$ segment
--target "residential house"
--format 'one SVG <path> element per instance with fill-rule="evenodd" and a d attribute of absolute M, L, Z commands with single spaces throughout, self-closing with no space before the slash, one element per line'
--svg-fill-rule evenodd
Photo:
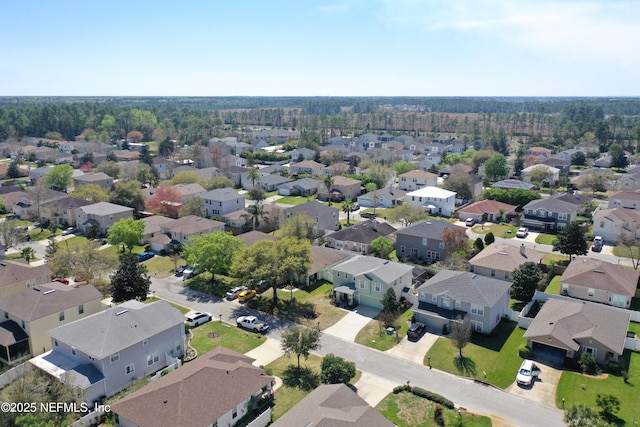
<path fill-rule="evenodd" d="M 579 209 L 579 205 L 553 198 L 540 199 L 534 200 L 523 207 L 524 216 L 521 221 L 523 226 L 539 230 L 546 231 L 563 229 L 570 223 L 576 219 Z"/>
<path fill-rule="evenodd" d="M 154 251 L 157 250 L 168 249 L 169 245 L 188 244 L 188 239 L 199 235 L 211 233 L 217 231 L 224 231 L 224 223 L 222 222 L 200 217 L 193 215 L 189 215 L 160 224 L 161 232 L 170 240 L 164 239 L 157 239 L 163 236 L 157 236 L 149 240 Z"/>
<path fill-rule="evenodd" d="M 63 325 L 98 312 L 102 309 L 101 302 L 103 295 L 92 285 L 87 285 L 75 288 L 58 282 L 53 282 L 33 287 L 0 299 L 0 313 L 4 313 L 4 318 L 0 326 L 0 359 L 5 363 L 14 363 L 25 357 L 37 355 L 51 349 L 51 340 L 47 332 L 54 327 Z"/>
<path fill-rule="evenodd" d="M 65 226 L 76 226 L 76 222 L 77 214 L 76 210 L 82 207 L 90 205 L 94 203 L 83 199 L 68 196 L 64 198 L 41 204 L 41 220 L 49 220 L 56 225 Z"/>
<path fill-rule="evenodd" d="M 396 231 L 396 228 L 385 222 L 381 222 L 374 218 L 362 222 L 332 233 L 326 236 L 326 247 L 367 254 L 371 252 L 370 246 L 372 241 L 380 237 L 387 237 Z"/>
<path fill-rule="evenodd" d="M 317 193 L 320 181 L 310 178 L 306 178 L 298 180 L 287 182 L 282 184 L 278 186 L 277 190 L 279 195 L 286 196 L 300 196 L 307 197 Z"/>
<path fill-rule="evenodd" d="M 161 157 L 154 157 L 153 161 L 153 165 L 158 172 L 159 178 L 163 180 L 171 178 L 173 167 L 173 163 L 166 159 Z"/>
<path fill-rule="evenodd" d="M 240 187 L 243 181 L 242 177 L 248 173 L 248 169 L 245 167 L 236 165 L 232 165 L 222 169 L 224 175 L 231 179 L 236 187 Z"/>
<path fill-rule="evenodd" d="M 260 180 L 255 181 L 255 187 L 261 188 L 266 192 L 271 192 L 276 190 L 282 185 L 286 183 L 291 183 L 294 179 L 277 174 L 266 174 L 260 178 Z M 249 179 L 244 179 L 242 185 L 243 189 L 248 190 L 254 189 L 254 183 Z"/>
<path fill-rule="evenodd" d="M 511 205 L 501 202 L 487 199 L 475 202 L 460 208 L 457 212 L 459 219 L 462 221 L 472 218 L 479 222 L 489 221 L 490 222 L 497 222 L 506 220 L 515 213 L 516 206 Z"/>
<path fill-rule="evenodd" d="M 68 197 L 68 194 L 64 192 L 47 189 L 42 190 L 32 189 L 28 189 L 22 196 L 17 203 L 12 206 L 13 212 L 24 219 L 32 219 L 37 221 L 39 220 L 38 216 L 42 214 L 42 206 L 47 203 Z"/>
<path fill-rule="evenodd" d="M 622 237 L 628 234 L 640 237 L 640 210 L 617 208 L 604 209 L 598 208 L 593 214 L 593 233 L 602 237 L 605 242 L 614 244 Z"/>
<path fill-rule="evenodd" d="M 640 271 L 630 268 L 587 257 L 579 257 L 570 263 L 560 278 L 561 288 L 561 293 L 571 297 L 610 305 L 623 308 L 629 308 L 634 297 L 640 276 Z"/>
<path fill-rule="evenodd" d="M 251 421 L 251 427 L 264 427 L 271 422 L 269 403 L 272 401 L 274 378 L 266 374 L 264 370 L 253 365 L 254 359 L 223 347 L 219 346 L 178 369 L 150 383 L 113 404 L 110 409 L 116 416 L 116 426 L 129 427 L 154 427 L 164 425 L 180 426 L 185 425 L 197 427 L 214 426 L 235 426 L 240 420 Z M 226 387 L 211 387 L 212 384 L 226 384 Z M 267 415 L 259 416 L 262 412 Z"/>
<path fill-rule="evenodd" d="M 278 238 L 270 234 L 265 233 L 257 230 L 253 230 L 248 232 L 240 234 L 235 236 L 244 242 L 245 246 L 249 247 L 261 240 L 270 240 L 274 241 L 278 240 Z"/>
<path fill-rule="evenodd" d="M 29 172 L 29 176 L 32 183 L 36 183 L 37 182 L 49 173 L 53 168 L 53 166 L 47 165 L 32 169 Z"/>
<path fill-rule="evenodd" d="M 317 176 L 323 176 L 326 166 L 313 160 L 305 160 L 303 161 L 291 164 L 290 169 L 290 173 L 293 175 L 302 174 L 304 173 Z"/>
<path fill-rule="evenodd" d="M 256 132 L 252 135 L 252 143 L 254 146 L 261 140 L 268 142 L 274 142 L 279 144 L 283 144 L 290 141 L 295 140 L 300 138 L 300 132 L 294 131 L 289 131 L 281 129 L 269 129 Z"/>
<path fill-rule="evenodd" d="M 616 189 L 627 190 L 640 190 L 640 173 L 636 172 L 628 173 L 620 176 L 616 184 Z"/>
<path fill-rule="evenodd" d="M 440 332 L 445 328 L 450 331 L 450 322 L 468 317 L 473 331 L 485 334 L 490 334 L 500 322 L 502 318 L 510 312 L 509 306 L 510 282 L 466 272 L 445 270 L 438 273 L 418 288 L 417 302 L 412 309 L 417 321 L 424 323 L 430 329 Z"/>
<path fill-rule="evenodd" d="M 569 161 L 558 158 L 548 158 L 538 164 L 549 166 L 559 169 L 561 174 L 568 174 L 571 166 L 570 159 Z"/>
<path fill-rule="evenodd" d="M 585 203 L 589 202 L 594 199 L 578 191 L 558 193 L 549 197 L 559 200 L 568 202 L 576 205 L 581 207 L 585 205 Z"/>
<path fill-rule="evenodd" d="M 133 218 L 133 213 L 134 209 L 127 207 L 107 202 L 99 202 L 93 204 L 79 207 L 76 211 L 76 224 L 83 232 L 87 232 L 87 227 L 92 224 L 98 226 L 101 233 L 106 234 L 109 228 L 116 222 L 122 219 Z"/>
<path fill-rule="evenodd" d="M 407 193 L 406 192 L 405 199 L 408 204 L 415 207 L 420 208 L 433 215 L 451 216 L 455 207 L 455 203 L 456 193 L 454 192 L 437 187 L 424 187 Z"/>
<path fill-rule="evenodd" d="M 416 190 L 420 188 L 427 187 L 435 187 L 437 184 L 437 180 L 438 176 L 435 174 L 417 169 L 404 173 L 399 176 L 399 189 L 406 191 L 411 191 Z"/>
<path fill-rule="evenodd" d="M 76 188 L 82 185 L 92 184 L 93 185 L 97 185 L 103 188 L 110 188 L 113 186 L 114 182 L 113 178 L 106 174 L 102 172 L 98 172 L 96 173 L 86 173 L 80 176 L 73 178 L 73 183 Z"/>
<path fill-rule="evenodd" d="M 122 150 L 115 150 L 114 153 L 117 162 L 126 162 L 135 161 L 140 159 L 140 152 L 136 151 Z"/>
<path fill-rule="evenodd" d="M 282 208 L 278 207 L 275 203 L 263 203 L 262 206 L 265 216 L 258 218 L 258 222 L 257 226 L 258 230 L 264 231 L 268 232 L 278 228 L 279 221 L 282 214 Z M 242 232 L 247 225 L 247 222 L 250 218 L 253 222 L 254 220 L 245 208 L 243 210 L 231 212 L 223 216 L 222 219 L 231 232 L 235 234 Z M 254 222 L 251 226 L 255 226 Z"/>
<path fill-rule="evenodd" d="M 550 166 L 543 164 L 538 164 L 522 169 L 521 174 L 523 181 L 531 183 L 531 175 L 535 170 L 542 169 L 546 171 L 549 175 L 549 177 L 542 181 L 541 185 L 555 185 L 559 181 L 560 169 Z"/>
<path fill-rule="evenodd" d="M 531 147 L 527 150 L 526 154 L 537 156 L 545 157 L 546 158 L 551 157 L 552 151 L 552 150 L 545 147 Z"/>
<path fill-rule="evenodd" d="M 32 265 L 28 264 L 22 260 L 2 260 L 0 263 L 0 298 L 1 298 L 21 292 L 35 286 L 51 282 L 52 274 L 51 270 L 46 264 L 38 265 Z"/>
<path fill-rule="evenodd" d="M 612 160 L 612 156 L 607 155 L 599 158 L 594 161 L 594 166 L 601 168 L 607 168 L 611 167 Z"/>
<path fill-rule="evenodd" d="M 357 199 L 359 205 L 365 207 L 391 208 L 401 203 L 405 196 L 406 192 L 397 188 L 391 186 L 360 195 Z"/>
<path fill-rule="evenodd" d="M 171 186 L 174 189 L 180 194 L 180 203 L 184 204 L 187 200 L 191 198 L 196 196 L 200 196 L 208 191 L 203 186 L 198 183 L 192 183 L 190 184 L 178 184 Z"/>
<path fill-rule="evenodd" d="M 174 220 L 170 218 L 164 216 L 156 215 L 153 215 L 142 218 L 145 224 L 145 228 L 143 234 L 142 239 L 140 243 L 143 244 L 150 243 L 151 239 L 155 238 L 159 236 L 165 236 L 162 230 L 161 226 L 164 224 L 173 222 Z"/>
<path fill-rule="evenodd" d="M 515 189 L 522 189 L 529 190 L 534 188 L 534 185 L 520 180 L 514 179 L 505 179 L 507 180 L 502 180 L 495 183 L 491 185 L 491 188 L 500 189 L 510 190 Z"/>
<path fill-rule="evenodd" d="M 74 387 L 81 392 L 81 400 L 88 403 L 100 401 L 117 393 L 135 381 L 155 373 L 184 357 L 185 319 L 182 313 L 165 301 L 159 301 L 149 304 L 132 300 L 48 331 L 53 349 L 28 361 L 45 372 Z"/>
<path fill-rule="evenodd" d="M 332 193 L 337 192 L 341 194 L 343 200 L 355 200 L 361 193 L 361 188 L 362 184 L 360 181 L 350 178 L 342 176 L 334 176 L 332 182 L 331 191 Z"/>
<path fill-rule="evenodd" d="M 373 408 L 361 397 L 345 384 L 324 384 L 319 386 L 272 424 L 273 427 L 307 426 L 330 426 L 353 427 L 365 426 L 370 427 L 394 427 L 393 423 L 388 420 L 379 412 Z"/>
<path fill-rule="evenodd" d="M 413 266 L 364 255 L 358 255 L 327 269 L 323 276 L 333 284 L 336 302 L 352 306 L 360 304 L 377 309 L 382 309 L 382 299 L 388 289 L 393 289 L 399 300 L 403 289 L 411 286 Z"/>
<path fill-rule="evenodd" d="M 316 233 L 324 235 L 325 234 L 332 231 L 338 230 L 339 226 L 339 211 L 337 208 L 325 205 L 316 201 L 310 201 L 305 203 L 285 209 L 284 212 L 284 220 L 290 218 L 299 213 L 305 214 L 316 222 L 314 229 Z"/>
<path fill-rule="evenodd" d="M 324 276 L 324 272 L 328 269 L 344 261 L 352 256 L 350 253 L 321 246 L 311 246 L 311 266 L 310 266 L 304 281 L 306 285 L 313 284 L 325 277 Z"/>
<path fill-rule="evenodd" d="M 527 345 L 533 349 L 534 354 L 539 351 L 543 352 L 548 358 L 548 354 L 556 354 L 563 358 L 578 359 L 582 353 L 590 353 L 595 359 L 597 363 L 605 364 L 611 361 L 618 362 L 624 351 L 625 340 L 630 319 L 630 315 L 624 311 L 608 307 L 604 305 L 552 298 L 546 301 L 535 317 L 523 336 L 527 339 Z"/>
<path fill-rule="evenodd" d="M 461 173 L 469 175 L 473 175 L 474 171 L 473 167 L 467 165 L 462 163 L 457 163 L 457 164 L 450 166 L 444 168 L 439 171 L 440 176 L 443 177 L 446 175 L 449 176 L 456 173 Z"/>
<path fill-rule="evenodd" d="M 496 242 L 487 246 L 469 261 L 469 271 L 473 273 L 502 280 L 511 280 L 513 271 L 526 262 L 532 262 L 539 264 L 542 259 L 542 255 L 533 249 L 527 249 L 523 243 L 518 247 L 508 244 Z"/>
<path fill-rule="evenodd" d="M 396 253 L 399 259 L 407 258 L 423 260 L 430 262 L 444 260 L 448 257 L 452 249 L 446 245 L 446 243 L 442 236 L 444 231 L 448 229 L 457 229 L 465 232 L 464 227 L 454 225 L 447 221 L 439 220 L 425 220 L 414 223 L 407 227 L 396 232 Z"/>
<path fill-rule="evenodd" d="M 227 187 L 220 189 L 215 189 L 200 195 L 203 201 L 205 213 L 205 216 L 210 217 L 221 217 L 228 213 L 244 209 L 245 207 L 245 197 L 232 188 Z"/>
<path fill-rule="evenodd" d="M 640 206 L 640 191 L 619 191 L 609 195 L 608 208 L 622 208 L 629 209 L 638 210 Z"/>
<path fill-rule="evenodd" d="M 310 149 L 308 148 L 303 147 L 297 148 L 291 151 L 291 158 L 293 162 L 298 162 L 304 160 L 313 160 L 317 154 L 315 150 Z"/>

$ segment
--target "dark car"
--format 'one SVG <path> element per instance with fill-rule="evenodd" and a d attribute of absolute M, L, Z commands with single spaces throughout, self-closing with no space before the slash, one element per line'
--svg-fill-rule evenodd
<path fill-rule="evenodd" d="M 175 271 L 175 275 L 177 276 L 181 276 L 187 268 L 187 264 L 181 264 Z"/>
<path fill-rule="evenodd" d="M 597 252 L 601 252 L 603 248 L 603 240 L 602 236 L 595 236 L 592 246 L 592 251 Z"/>
<path fill-rule="evenodd" d="M 376 214 L 375 214 L 371 212 L 363 212 L 365 213 L 360 213 L 360 216 L 364 218 L 376 218 Z"/>
<path fill-rule="evenodd" d="M 138 255 L 138 262 L 142 262 L 152 258 L 156 255 L 152 252 L 144 252 Z"/>
<path fill-rule="evenodd" d="M 426 328 L 426 327 L 423 323 L 419 322 L 414 322 L 416 323 L 412 323 L 408 330 L 407 334 L 409 339 L 411 339 L 415 340 L 419 339 L 424 332 Z"/>

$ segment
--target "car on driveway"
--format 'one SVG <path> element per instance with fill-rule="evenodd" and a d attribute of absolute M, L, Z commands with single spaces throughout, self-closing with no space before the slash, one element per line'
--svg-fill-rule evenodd
<path fill-rule="evenodd" d="M 541 371 L 535 363 L 531 360 L 525 359 L 522 363 L 518 371 L 516 378 L 516 382 L 520 385 L 528 386 L 531 385 L 535 378 L 537 378 L 541 373 Z"/>
<path fill-rule="evenodd" d="M 181 276 L 187 268 L 187 265 L 185 264 L 181 264 L 175 271 L 175 275 L 177 276 Z"/>
<path fill-rule="evenodd" d="M 191 314 L 187 314 L 185 317 L 186 321 L 191 327 L 195 327 L 201 324 L 211 321 L 212 317 L 211 313 L 203 312 L 196 312 Z"/>
<path fill-rule="evenodd" d="M 477 222 L 476 218 L 472 217 L 465 219 L 465 225 L 470 227 L 476 224 Z"/>
<path fill-rule="evenodd" d="M 62 231 L 61 235 L 64 236 L 72 234 L 76 231 L 74 227 L 69 227 Z"/>
<path fill-rule="evenodd" d="M 426 328 L 425 324 L 424 324 L 420 322 L 416 322 L 411 324 L 407 332 L 408 339 L 414 340 L 418 340 L 424 332 Z"/>
<path fill-rule="evenodd" d="M 595 236 L 593 242 L 591 249 L 594 252 L 601 252 L 603 248 L 603 240 L 602 236 Z"/>
<path fill-rule="evenodd" d="M 527 237 L 528 233 L 528 228 L 524 227 L 522 227 L 518 229 L 516 233 L 516 237 L 520 238 L 524 238 Z"/>
<path fill-rule="evenodd" d="M 142 262 L 152 258 L 156 255 L 152 252 L 144 252 L 138 255 L 138 262 Z"/>
<path fill-rule="evenodd" d="M 69 280 L 65 278 L 61 277 L 55 277 L 51 280 L 54 282 L 57 282 L 65 284 L 69 284 Z"/>
<path fill-rule="evenodd" d="M 255 316 L 250 315 L 248 316 L 241 316 L 237 318 L 237 327 L 251 330 L 257 332 L 264 332 L 269 329 L 269 325 L 264 322 L 260 320 Z"/>
<path fill-rule="evenodd" d="M 372 218 L 376 218 L 376 214 L 375 214 L 372 212 L 363 212 L 359 214 L 362 218 L 366 218 L 368 219 Z"/>
<path fill-rule="evenodd" d="M 238 295 L 238 301 L 240 302 L 244 302 L 248 301 L 254 297 L 255 297 L 256 293 L 256 291 L 252 289 L 242 290 Z"/>
<path fill-rule="evenodd" d="M 241 292 L 248 289 L 246 286 L 238 286 L 231 289 L 227 292 L 226 293 L 226 297 L 228 300 L 232 300 L 236 299 Z"/>

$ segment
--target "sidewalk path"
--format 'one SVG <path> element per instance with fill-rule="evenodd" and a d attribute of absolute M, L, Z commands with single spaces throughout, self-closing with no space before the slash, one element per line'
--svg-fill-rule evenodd
<path fill-rule="evenodd" d="M 392 392 L 393 388 L 399 385 L 397 382 L 366 372 L 362 372 L 362 375 L 360 379 L 354 386 L 357 390 L 357 394 L 371 406 L 374 407 L 390 393 Z"/>
<path fill-rule="evenodd" d="M 432 334 L 427 332 L 417 341 L 409 341 L 406 335 L 399 344 L 384 352 L 385 353 L 396 357 L 422 365 L 424 364 L 424 358 L 426 354 L 438 338 L 438 335 Z"/>
<path fill-rule="evenodd" d="M 279 340 L 272 338 L 267 338 L 265 342 L 259 346 L 244 354 L 256 360 L 253 363 L 254 366 L 265 366 L 274 361 L 283 355 L 283 353 L 280 342 Z"/>
<path fill-rule="evenodd" d="M 360 306 L 355 310 L 350 312 L 339 321 L 328 328 L 323 330 L 323 333 L 351 342 L 355 341 L 355 339 L 360 330 L 366 326 L 379 312 L 378 310 L 362 306 Z"/>

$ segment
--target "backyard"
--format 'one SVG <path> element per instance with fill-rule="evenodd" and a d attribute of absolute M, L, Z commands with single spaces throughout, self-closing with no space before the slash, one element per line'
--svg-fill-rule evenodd
<path fill-rule="evenodd" d="M 302 204 L 315 199 L 312 197 L 290 196 L 284 196 L 276 200 L 276 203 L 281 204 L 293 205 L 297 205 Z"/>

